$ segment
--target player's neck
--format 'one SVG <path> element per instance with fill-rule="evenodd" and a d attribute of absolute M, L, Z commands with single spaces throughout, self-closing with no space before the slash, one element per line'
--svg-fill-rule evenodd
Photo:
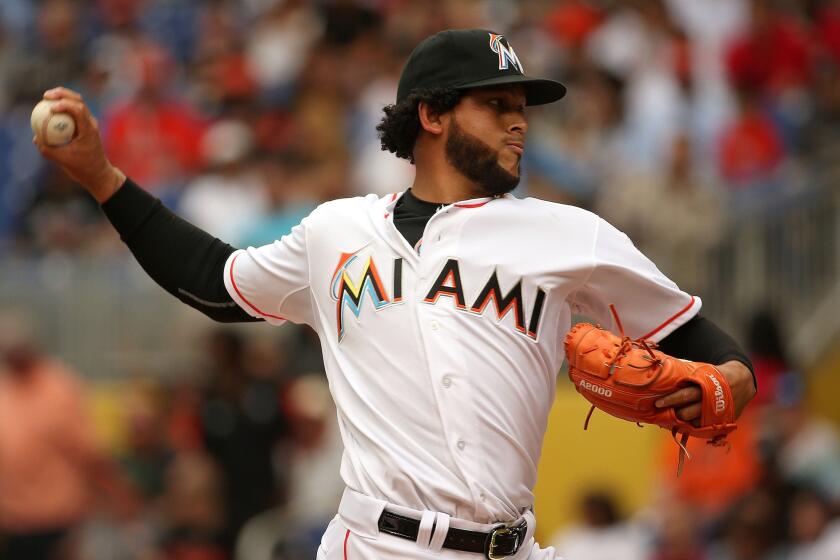
<path fill-rule="evenodd" d="M 445 162 L 440 165 L 422 164 L 418 163 L 414 182 L 411 188 L 415 197 L 426 202 L 443 203 L 447 204 L 486 196 L 482 190 L 474 183 L 455 170 Z"/>

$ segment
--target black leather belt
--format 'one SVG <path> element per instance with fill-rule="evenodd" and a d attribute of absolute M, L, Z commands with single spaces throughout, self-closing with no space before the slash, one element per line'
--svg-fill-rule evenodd
<path fill-rule="evenodd" d="M 512 524 L 500 524 L 489 532 L 482 532 L 465 530 L 449 527 L 442 547 L 449 549 L 482 554 L 490 560 L 502 559 L 516 554 L 523 542 L 527 532 L 527 523 L 524 518 Z M 385 510 L 379 518 L 378 526 L 380 531 L 403 538 L 417 541 L 421 521 L 393 513 Z"/>

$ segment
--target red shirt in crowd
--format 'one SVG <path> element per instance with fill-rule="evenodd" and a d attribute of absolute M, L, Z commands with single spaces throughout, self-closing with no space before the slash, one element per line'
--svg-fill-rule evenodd
<path fill-rule="evenodd" d="M 202 163 L 200 144 L 206 125 L 188 105 L 177 101 L 138 99 L 117 107 L 106 119 L 105 146 L 109 159 L 128 176 L 151 191 L 198 171 Z"/>

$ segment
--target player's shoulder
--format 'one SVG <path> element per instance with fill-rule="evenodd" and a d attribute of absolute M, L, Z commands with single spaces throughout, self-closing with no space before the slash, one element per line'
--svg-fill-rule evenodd
<path fill-rule="evenodd" d="M 504 209 L 515 209 L 516 212 L 537 220 L 541 218 L 558 223 L 578 227 L 596 227 L 601 220 L 598 215 L 586 209 L 575 206 L 531 197 L 519 198 L 509 195 L 504 198 Z"/>
<path fill-rule="evenodd" d="M 307 219 L 310 222 L 325 220 L 333 220 L 339 217 L 344 218 L 351 218 L 355 215 L 360 219 L 364 219 L 370 209 L 376 205 L 381 204 L 384 197 L 374 194 L 367 195 L 334 199 L 320 203 L 312 212 Z"/>

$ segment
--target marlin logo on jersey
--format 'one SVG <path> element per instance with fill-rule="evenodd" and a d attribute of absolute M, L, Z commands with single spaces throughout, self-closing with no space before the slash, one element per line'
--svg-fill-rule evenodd
<path fill-rule="evenodd" d="M 369 256 L 365 259 L 358 257 L 361 250 L 351 253 L 342 253 L 331 282 L 331 294 L 336 303 L 337 331 L 339 343 L 343 338 L 345 333 L 345 310 L 349 309 L 358 320 L 367 295 L 376 311 L 401 301 L 401 280 L 402 258 L 394 259 L 394 276 L 393 297 L 389 297 L 381 278 L 373 257 Z"/>
<path fill-rule="evenodd" d="M 511 64 L 522 74 L 524 74 L 524 69 L 513 48 L 502 35 L 489 33 L 489 44 L 490 48 L 493 52 L 498 54 L 499 65 L 498 66 L 499 70 L 507 70 Z"/>

